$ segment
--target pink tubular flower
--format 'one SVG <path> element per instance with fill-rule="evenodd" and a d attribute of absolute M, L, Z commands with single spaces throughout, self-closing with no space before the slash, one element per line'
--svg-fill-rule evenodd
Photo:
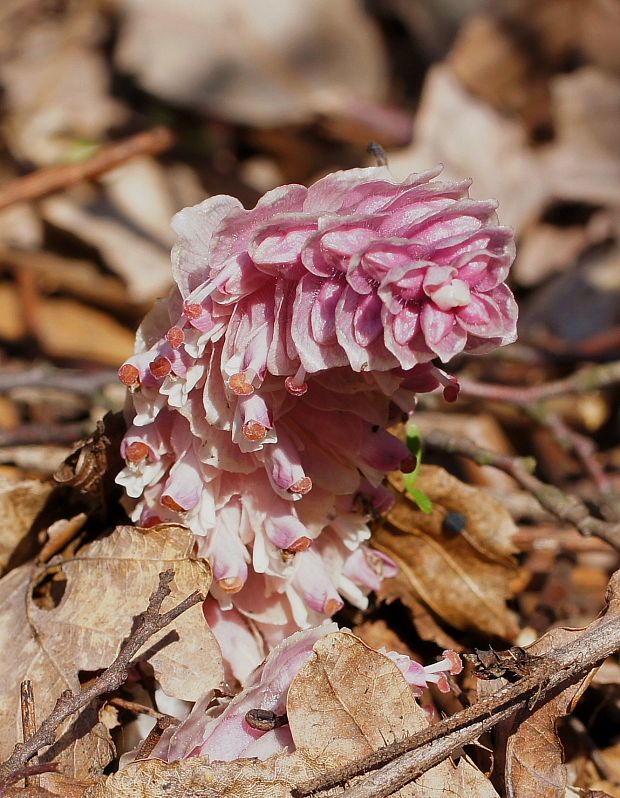
<path fill-rule="evenodd" d="M 169 761 L 207 755 L 211 761 L 226 761 L 255 757 L 262 760 L 283 750 L 294 751 L 295 745 L 286 717 L 288 692 L 293 680 L 303 665 L 311 658 L 316 642 L 327 635 L 337 632 L 336 623 L 325 623 L 318 627 L 295 633 L 276 646 L 263 663 L 252 673 L 244 690 L 228 702 L 214 703 L 210 694 L 196 704 L 187 718 L 179 725 L 167 729 L 149 756 Z M 380 650 L 383 654 L 395 663 L 415 692 L 421 696 L 422 688 L 434 682 L 443 693 L 449 690 L 446 673 L 459 673 L 462 667 L 458 654 L 447 650 L 440 661 L 430 666 L 425 667 L 404 655 Z M 253 717 L 271 718 L 274 728 L 262 729 Z"/>
<path fill-rule="evenodd" d="M 224 614 L 234 608 L 239 619 L 274 644 L 290 631 L 317 624 L 340 608 L 343 596 L 363 609 L 367 596 L 395 566 L 390 559 L 361 546 L 369 537 L 367 520 L 389 507 L 389 496 L 381 483 L 386 471 L 416 467 L 405 445 L 385 431 L 390 422 L 414 407 L 416 393 L 443 387 L 446 400 L 456 399 L 457 382 L 434 365 L 461 352 L 482 352 L 515 339 L 516 307 L 504 282 L 515 251 L 510 230 L 497 225 L 493 202 L 469 199 L 467 183 L 437 182 L 438 168 L 396 183 L 384 166 L 331 173 L 310 187 L 291 185 L 272 190 L 247 212 L 235 198 L 219 196 L 177 213 L 172 224 L 179 237 L 172 256 L 175 285 L 169 297 L 156 305 L 138 330 L 136 352 L 119 370 L 120 380 L 130 389 L 132 422 L 122 447 L 127 466 L 117 478 L 134 501 L 133 519 L 144 525 L 175 521 L 187 524 L 197 536 L 199 553 L 211 561 L 214 577 L 212 596 Z"/>

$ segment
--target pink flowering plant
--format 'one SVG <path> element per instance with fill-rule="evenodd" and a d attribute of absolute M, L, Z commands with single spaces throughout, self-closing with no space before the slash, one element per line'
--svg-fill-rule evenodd
<path fill-rule="evenodd" d="M 169 296 L 158 303 L 139 328 L 135 354 L 120 368 L 120 380 L 129 388 L 131 425 L 121 447 L 126 466 L 118 477 L 132 505 L 133 520 L 144 526 L 181 521 L 195 533 L 199 555 L 209 559 L 215 580 L 204 611 L 221 645 L 231 675 L 243 681 L 269 650 L 294 631 L 318 625 L 340 609 L 345 599 L 365 609 L 368 594 L 397 569 L 387 556 L 370 548 L 368 521 L 390 507 L 391 498 L 382 481 L 389 470 L 412 471 L 417 463 L 405 445 L 386 430 L 393 421 L 414 409 L 416 393 L 442 388 L 447 399 L 454 399 L 459 386 L 437 366 L 462 352 L 482 353 L 514 340 L 517 311 L 505 280 L 515 253 L 511 231 L 497 223 L 494 202 L 470 199 L 468 182 L 441 182 L 438 168 L 397 182 L 384 166 L 333 173 L 310 186 L 288 185 L 269 192 L 249 211 L 232 197 L 216 196 L 177 214 L 172 224 L 179 238 L 172 254 L 174 286 Z"/>

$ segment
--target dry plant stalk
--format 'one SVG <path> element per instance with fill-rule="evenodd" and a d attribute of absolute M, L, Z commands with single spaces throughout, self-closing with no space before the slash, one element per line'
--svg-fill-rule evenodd
<path fill-rule="evenodd" d="M 39 199 L 50 194 L 67 188 L 83 180 L 95 178 L 111 170 L 138 155 L 149 154 L 158 154 L 170 148 L 174 142 L 174 136 L 168 128 L 158 127 L 151 130 L 142 132 L 121 141 L 112 143 L 104 146 L 90 158 L 80 163 L 59 165 L 41 169 L 22 177 L 12 180 L 0 190 L 0 210 L 19 202 Z"/>

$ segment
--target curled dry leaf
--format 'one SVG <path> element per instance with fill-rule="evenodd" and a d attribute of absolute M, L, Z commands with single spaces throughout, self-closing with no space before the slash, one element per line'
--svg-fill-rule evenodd
<path fill-rule="evenodd" d="M 289 798 L 291 789 L 310 777 L 339 766 L 426 726 L 428 722 L 398 668 L 384 655 L 371 649 L 350 633 L 336 632 L 320 639 L 314 646 L 314 653 L 294 678 L 288 693 L 287 712 L 291 733 L 296 749 L 291 755 L 277 754 L 264 761 L 245 759 L 224 763 L 209 763 L 208 759 L 199 757 L 168 763 L 155 760 L 137 761 L 88 790 L 83 798 L 182 798 L 219 798 L 250 795 L 272 798 Z M 400 793 L 403 798 L 432 794 L 437 796 L 496 798 L 496 793 L 483 775 L 467 762 L 461 762 L 458 767 L 444 761 Z"/>
<path fill-rule="evenodd" d="M 124 108 L 108 94 L 109 78 L 104 57 L 98 46 L 105 36 L 105 23 L 98 12 L 97 3 L 85 2 L 59 6 L 53 13 L 46 5 L 35 4 L 24 14 L 25 7 L 15 3 L 3 3 L 0 12 L 0 52 L 0 81 L 4 96 L 3 134 L 12 153 L 19 160 L 28 160 L 39 165 L 53 164 L 75 155 L 77 142 L 98 140 L 109 129 L 122 123 L 128 117 Z"/>
<path fill-rule="evenodd" d="M 0 727 L 6 731 L 0 738 L 0 760 L 8 756 L 16 739 L 20 739 L 19 704 L 19 683 L 27 678 L 33 681 L 38 718 L 46 717 L 63 689 L 79 690 L 78 673 L 106 668 L 115 657 L 122 641 L 130 632 L 136 615 L 144 610 L 161 572 L 172 567 L 176 573 L 161 611 L 166 611 L 196 590 L 207 593 L 211 578 L 208 563 L 190 558 L 194 540 L 185 528 L 168 525 L 146 530 L 120 526 L 109 536 L 81 549 L 78 555 L 56 566 L 55 579 L 64 591 L 56 607 L 45 609 L 37 605 L 32 598 L 33 582 L 29 567 L 14 570 L 0 582 L 0 600 L 3 610 L 0 620 L 0 650 L 11 651 L 10 661 L 0 661 Z M 149 652 L 154 651 L 148 658 L 164 691 L 175 698 L 194 701 L 205 692 L 219 686 L 224 676 L 219 648 L 205 622 L 200 605 L 195 605 L 147 643 Z M 54 745 L 54 754 L 64 773 L 79 778 L 91 778 L 99 774 L 112 755 L 107 732 L 99 723 L 93 730 L 82 729 L 82 736 L 76 740 L 68 734 Z M 53 565 L 38 574 L 39 580 L 54 571 Z M 166 638 L 165 648 L 156 644 Z M 67 730 L 66 726 L 59 731 L 62 736 Z"/>
<path fill-rule="evenodd" d="M 9 563 L 20 557 L 20 549 L 25 548 L 29 549 L 28 540 L 34 521 L 45 505 L 53 487 L 51 483 L 47 483 L 36 480 L 27 480 L 17 481 L 0 476 L 0 516 L 2 520 L 2 532 L 0 536 L 0 574 L 4 573 Z"/>
<path fill-rule="evenodd" d="M 398 491 L 396 503 L 374 535 L 373 545 L 390 555 L 400 566 L 400 574 L 384 582 L 379 595 L 388 602 L 398 598 L 408 605 L 420 600 L 437 615 L 457 629 L 477 631 L 510 639 L 517 633 L 515 616 L 507 608 L 505 600 L 511 596 L 511 581 L 517 576 L 517 567 L 512 555 L 516 550 L 511 540 L 516 528 L 506 509 L 499 502 L 482 491 L 462 483 L 443 469 L 433 466 L 422 466 L 415 485 L 430 498 L 433 508 L 430 514 L 423 513 L 406 493 L 402 492 L 402 478 L 397 475 L 390 478 Z M 462 530 L 458 531 L 445 522 L 449 512 L 461 516 Z"/>

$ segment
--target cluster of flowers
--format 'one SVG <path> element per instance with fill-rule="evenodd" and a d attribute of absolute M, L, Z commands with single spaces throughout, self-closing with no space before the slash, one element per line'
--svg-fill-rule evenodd
<path fill-rule="evenodd" d="M 438 168 L 397 183 L 384 166 L 333 173 L 308 188 L 292 184 L 270 191 L 249 212 L 234 198 L 219 195 L 178 213 L 172 224 L 179 237 L 172 256 L 175 287 L 146 318 L 138 332 L 136 353 L 119 369 L 120 380 L 130 389 L 132 422 L 121 447 L 127 465 L 117 478 L 134 502 L 133 519 L 143 525 L 181 521 L 196 534 L 199 553 L 211 561 L 215 581 L 205 611 L 236 677 L 243 679 L 257 663 L 255 655 L 243 664 L 239 639 L 248 632 L 244 619 L 250 619 L 270 648 L 295 630 L 318 624 L 342 607 L 343 597 L 362 608 L 383 577 L 396 572 L 392 560 L 366 546 L 369 518 L 388 509 L 391 497 L 381 483 L 386 471 L 415 468 L 406 446 L 386 431 L 392 420 L 413 409 L 416 393 L 443 386 L 446 399 L 455 398 L 456 384 L 431 361 L 446 361 L 461 352 L 484 352 L 515 339 L 516 306 L 504 282 L 514 255 L 511 231 L 496 224 L 495 203 L 468 198 L 469 182 L 437 182 Z"/>

